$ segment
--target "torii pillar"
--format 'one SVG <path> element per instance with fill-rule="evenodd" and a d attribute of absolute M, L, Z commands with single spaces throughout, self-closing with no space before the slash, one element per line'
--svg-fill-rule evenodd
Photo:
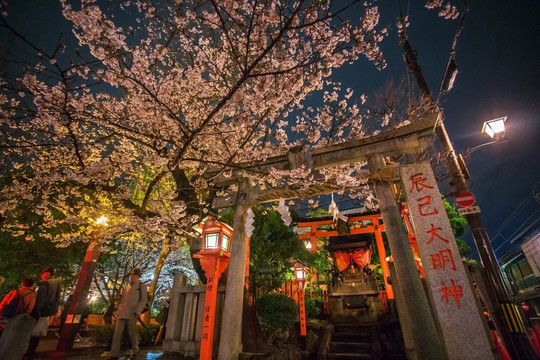
<path fill-rule="evenodd" d="M 222 323 L 218 359 L 221 360 L 237 360 L 239 352 L 242 352 L 242 322 L 243 300 L 245 279 L 247 258 L 248 240 L 245 230 L 246 207 L 249 197 L 250 186 L 248 182 L 244 180 L 239 186 L 235 206 L 235 212 L 231 245 L 230 258 L 222 319 Z"/>
<path fill-rule="evenodd" d="M 404 227 L 400 209 L 390 182 L 379 181 L 374 185 L 384 223 L 389 245 L 391 251 L 403 301 L 403 308 L 414 321 L 409 325 L 418 359 L 445 359 L 446 357 L 439 338 L 435 323 L 428 304 L 414 258 L 407 234 Z M 368 156 L 368 162 L 369 170 L 374 173 L 386 167 L 386 163 L 382 154 L 373 154 Z"/>

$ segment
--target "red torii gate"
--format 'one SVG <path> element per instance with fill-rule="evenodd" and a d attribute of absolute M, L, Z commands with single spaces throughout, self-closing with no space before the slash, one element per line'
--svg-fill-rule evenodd
<path fill-rule="evenodd" d="M 386 311 L 388 311 L 387 299 L 395 299 L 392 286 L 386 281 L 390 276 L 385 247 L 383 241 L 382 232 L 386 230 L 382 220 L 382 216 L 379 212 L 372 214 L 351 216 L 346 220 L 349 227 L 349 235 L 364 234 L 374 234 L 378 253 L 380 261 L 386 290 L 380 290 L 380 298 Z M 336 225 L 332 218 L 323 220 L 305 221 L 298 221 L 297 228 L 310 228 L 310 232 L 299 234 L 299 239 L 305 240 L 309 240 L 311 244 L 311 249 L 314 253 L 317 249 L 317 238 L 322 237 L 329 237 L 341 235 L 337 230 L 324 230 L 317 228 L 321 226 Z M 402 214 L 408 233 L 409 242 L 412 248 L 415 258 L 418 258 L 418 249 L 416 241 L 408 215 L 408 210 L 405 205 L 402 209 Z M 424 272 L 421 265 L 417 260 L 417 266 L 423 278 Z M 364 225 L 365 221 L 371 224 Z"/>

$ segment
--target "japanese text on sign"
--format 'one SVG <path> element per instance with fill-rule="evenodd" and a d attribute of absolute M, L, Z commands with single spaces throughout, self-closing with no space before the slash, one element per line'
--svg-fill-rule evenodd
<path fill-rule="evenodd" d="M 493 358 L 491 351 L 473 295 L 446 212 L 430 163 L 425 162 L 419 164 L 407 165 L 400 168 L 401 178 L 403 182 L 410 214 L 413 223 L 418 251 L 436 312 L 449 358 L 453 360 L 476 359 L 484 359 Z M 461 331 L 455 331 L 453 324 L 460 324 Z"/>

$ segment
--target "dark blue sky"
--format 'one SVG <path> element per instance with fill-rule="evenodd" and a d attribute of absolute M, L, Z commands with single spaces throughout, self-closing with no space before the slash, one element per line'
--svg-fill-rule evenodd
<path fill-rule="evenodd" d="M 508 142 L 486 147 L 474 152 L 467 163 L 472 177 L 471 190 L 476 195 L 488 233 L 499 256 L 510 249 L 510 241 L 531 223 L 540 228 L 540 204 L 533 199 L 533 188 L 540 192 L 540 122 L 538 118 L 540 111 L 540 28 L 538 20 L 540 13 L 540 2 L 536 0 L 472 0 L 456 50 L 456 61 L 459 71 L 453 90 L 440 98 L 444 110 L 446 127 L 458 153 L 488 141 L 488 137 L 480 132 L 483 121 L 508 115 Z M 431 91 L 436 95 L 447 63 L 453 38 L 460 20 L 448 21 L 437 17 L 436 13 L 423 7 L 424 1 L 401 2 L 404 13 L 409 15 L 410 26 L 408 32 L 410 43 L 418 54 L 418 60 Z M 374 66 L 363 59 L 340 70 L 337 74 L 344 87 L 352 87 L 359 93 L 372 94 L 383 87 L 390 78 L 398 80 L 406 75 L 401 49 L 394 29 L 382 45 L 388 67 L 378 72 Z M 54 0 L 9 0 L 11 11 L 8 18 L 38 43 L 56 42 L 62 24 L 69 24 L 61 17 L 59 3 Z M 382 13 L 381 23 L 394 25 L 399 12 L 398 0 L 382 0 L 379 5 Z M 472 245 L 472 239 L 469 233 L 465 239 Z M 453 1 L 460 8 L 464 3 Z M 68 32 L 65 38 L 73 38 Z"/>
<path fill-rule="evenodd" d="M 537 23 L 540 12 L 540 2 L 533 0 L 518 1 L 472 1 L 456 51 L 456 61 L 460 71 L 454 87 L 450 93 L 442 97 L 446 127 L 458 153 L 486 142 L 490 139 L 484 134 L 480 134 L 482 123 L 487 120 L 507 115 L 507 142 L 484 147 L 471 154 L 468 165 L 472 180 L 470 189 L 477 196 L 477 204 L 481 209 L 486 229 L 498 257 L 516 245 L 510 243 L 515 236 L 531 223 L 540 219 L 540 204 L 534 200 L 533 189 L 540 180 L 540 118 L 540 28 Z M 429 60 L 424 57 L 421 49 L 417 47 L 422 65 Z M 466 239 L 472 244 L 470 232 Z M 430 85 L 433 90 L 439 86 Z M 540 222 L 535 227 L 540 230 Z"/>
<path fill-rule="evenodd" d="M 540 203 L 534 200 L 533 189 L 536 184 L 536 192 L 540 192 L 540 102 L 540 28 L 538 20 L 540 13 L 540 2 L 533 0 L 508 1 L 498 0 L 472 0 L 465 21 L 463 30 L 457 44 L 456 57 L 459 72 L 453 89 L 441 97 L 447 130 L 457 152 L 488 142 L 489 138 L 480 132 L 484 121 L 507 115 L 507 142 L 484 147 L 474 152 L 469 159 L 468 166 L 471 176 L 470 188 L 477 198 L 477 204 L 481 209 L 485 226 L 499 257 L 518 243 L 509 244 L 523 229 L 531 225 L 540 230 Z M 436 96 L 449 57 L 452 41 L 459 24 L 459 19 L 452 21 L 439 19 L 434 13 L 423 8 L 421 1 L 412 1 L 408 12 L 410 24 L 408 32 L 411 45 L 418 52 L 418 60 L 431 91 Z M 382 71 L 377 80 L 405 73 L 405 67 L 395 33 L 391 33 L 384 46 L 389 67 Z M 400 14 L 396 1 L 384 1 L 384 22 L 389 13 Z M 465 238 L 472 245 L 472 238 L 468 231 Z M 407 1 L 402 1 L 403 10 L 407 9 Z M 459 8 L 464 4 L 453 1 Z"/>

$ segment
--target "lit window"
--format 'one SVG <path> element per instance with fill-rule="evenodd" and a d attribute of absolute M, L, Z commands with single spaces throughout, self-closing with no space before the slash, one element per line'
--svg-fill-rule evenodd
<path fill-rule="evenodd" d="M 229 236 L 225 234 L 223 234 L 222 239 L 223 237 L 222 244 L 222 250 L 227 251 L 228 251 L 229 244 L 230 240 Z"/>
<path fill-rule="evenodd" d="M 218 247 L 219 233 L 209 233 L 205 234 L 205 249 L 217 249 Z"/>

